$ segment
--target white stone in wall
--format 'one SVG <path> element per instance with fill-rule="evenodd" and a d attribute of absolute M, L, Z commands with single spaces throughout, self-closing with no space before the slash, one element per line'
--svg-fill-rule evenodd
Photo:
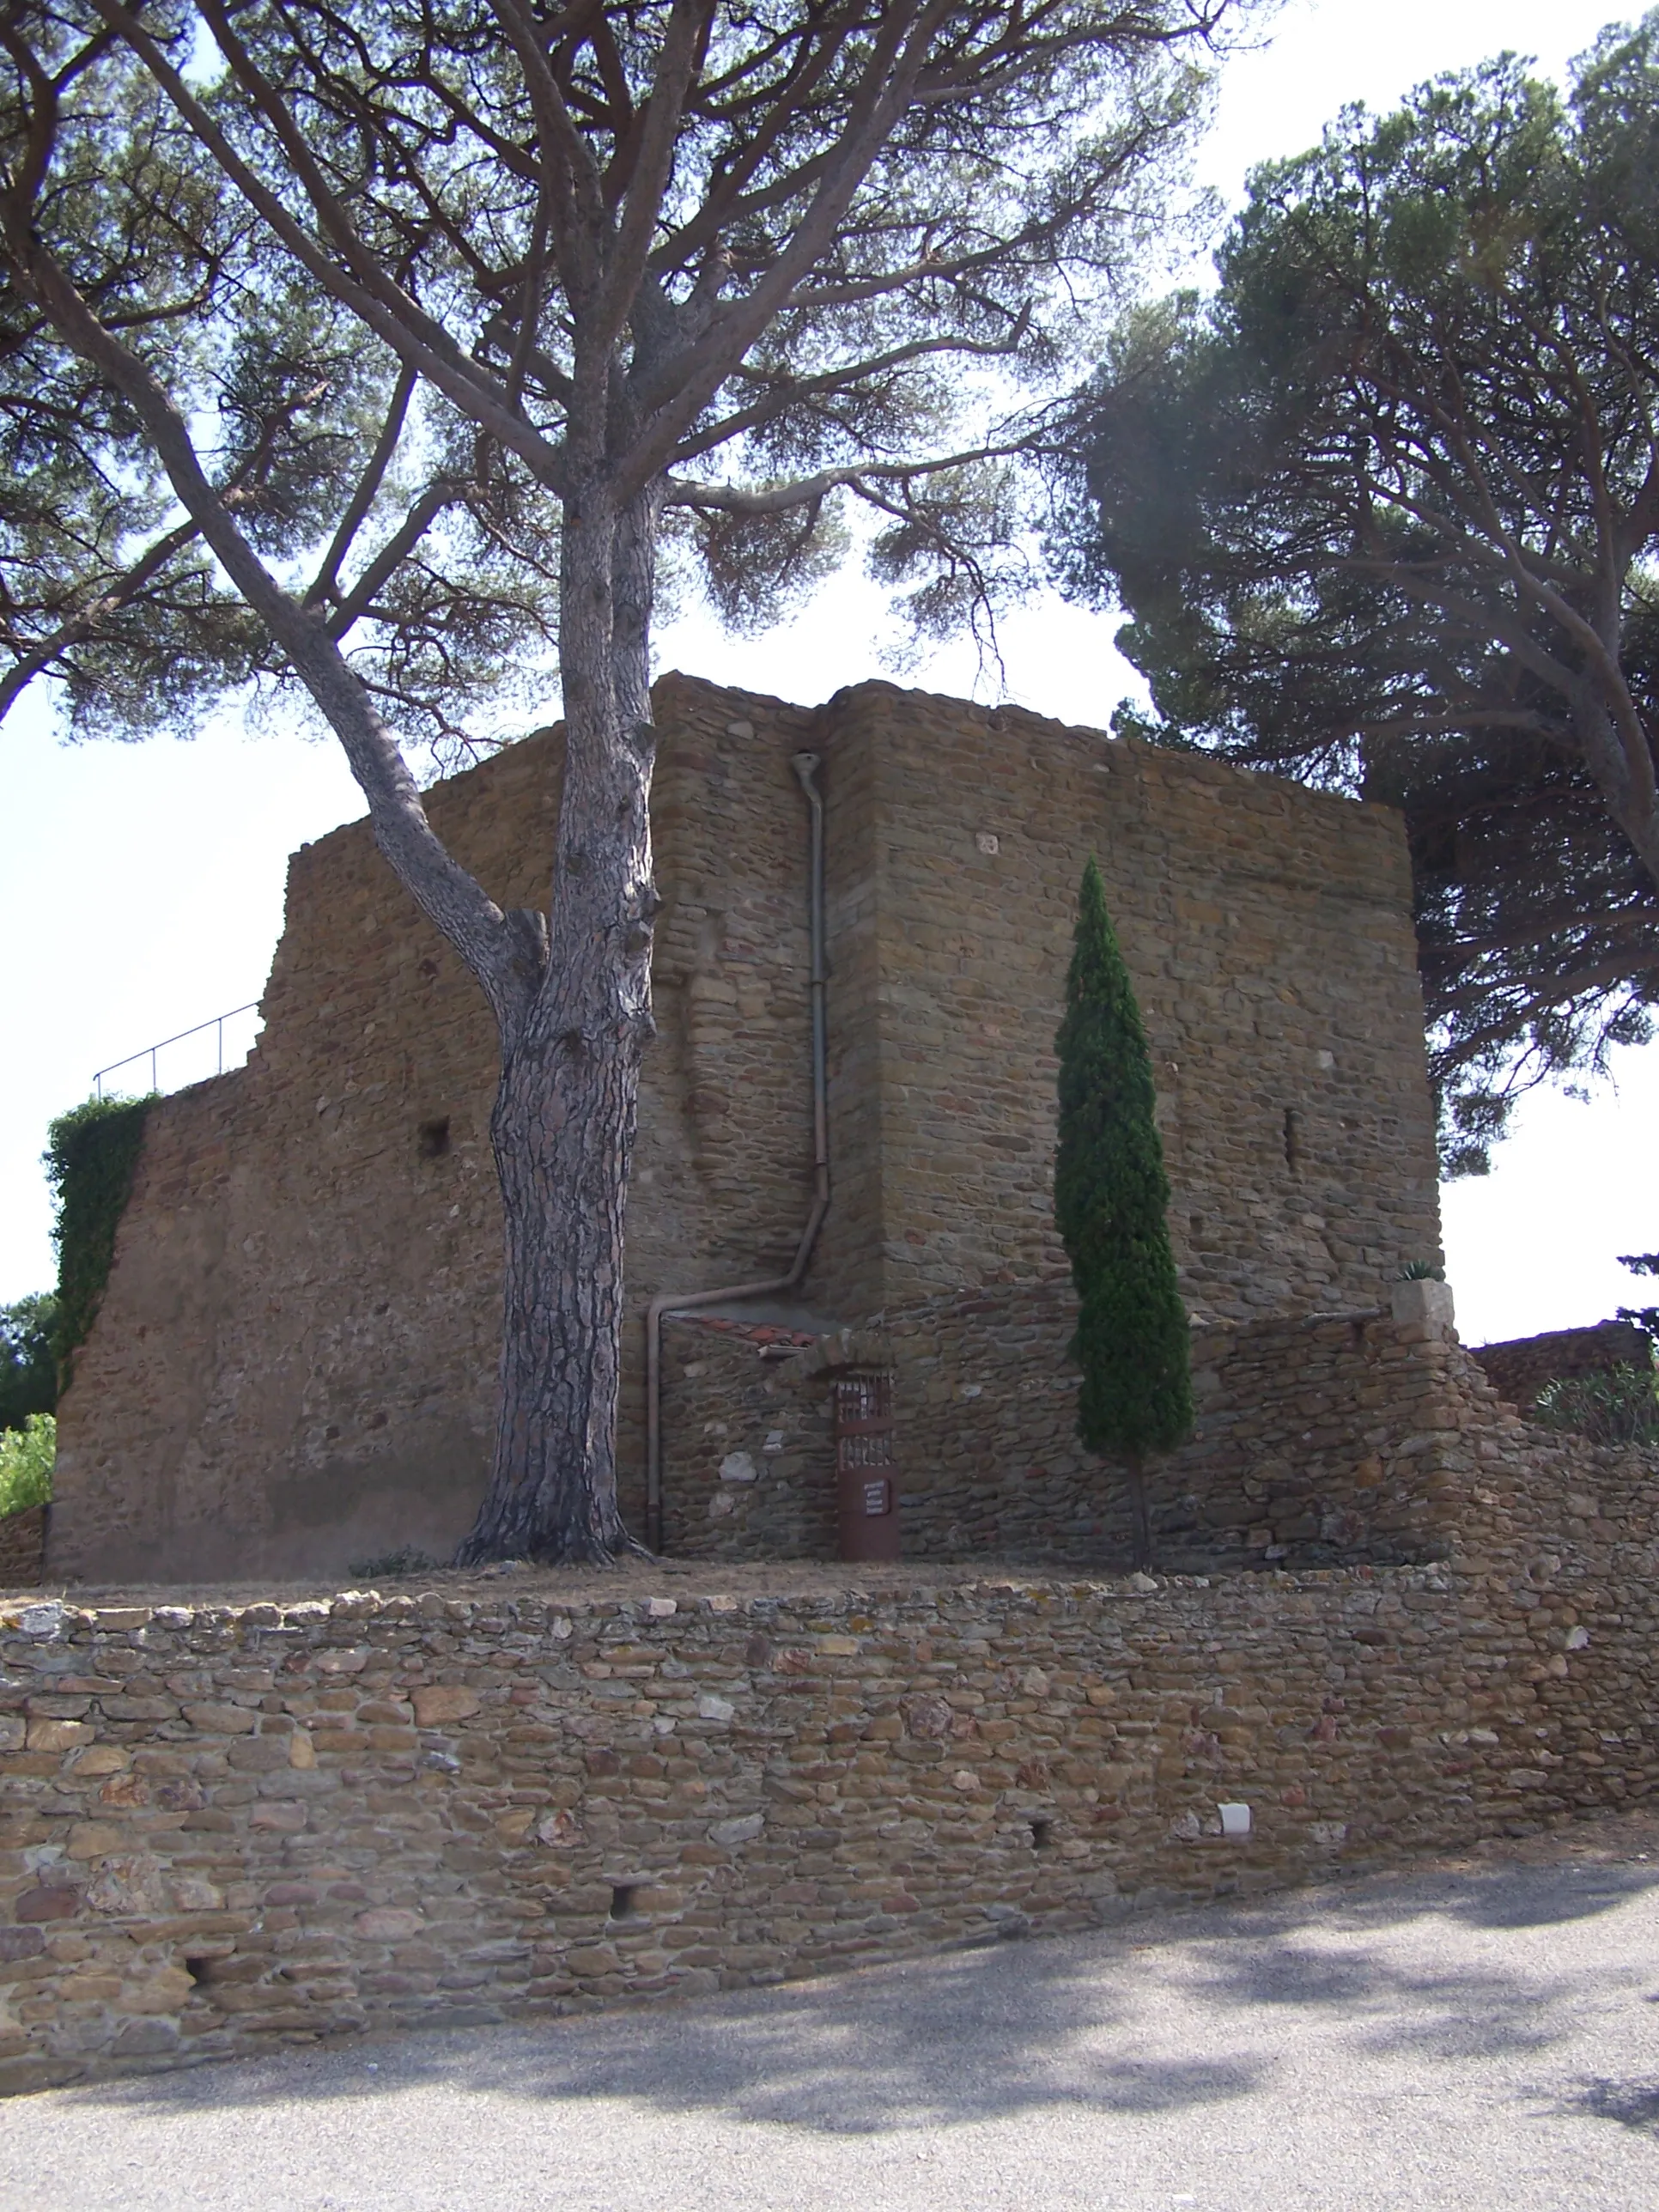
<path fill-rule="evenodd" d="M 730 1848 L 757 1838 L 763 1831 L 764 1815 L 757 1814 L 714 1824 L 709 1830 L 710 1841 L 719 1845 Z"/>
<path fill-rule="evenodd" d="M 1417 1330 L 1428 1336 L 1449 1337 L 1455 1324 L 1454 1297 L 1449 1284 L 1425 1279 L 1411 1279 L 1394 1283 L 1391 1291 L 1391 1316 L 1397 1324 Z"/>

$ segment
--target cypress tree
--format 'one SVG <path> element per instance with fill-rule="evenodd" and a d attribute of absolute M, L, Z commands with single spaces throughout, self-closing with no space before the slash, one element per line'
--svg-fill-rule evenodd
<path fill-rule="evenodd" d="M 1137 1003 L 1109 917 L 1100 871 L 1091 857 L 1083 876 L 1064 1019 L 1059 1031 L 1059 1133 L 1054 1183 L 1055 1217 L 1080 1303 L 1072 1353 L 1082 1370 L 1078 1432 L 1085 1449 L 1119 1458 L 1127 1465 L 1134 1530 L 1134 1565 L 1150 1564 L 1151 1536 L 1144 1468 L 1146 1456 L 1173 1449 L 1190 1433 L 1193 1418 L 1188 1321 L 1179 1294 L 1165 1217 L 1170 1194 L 1154 1115 L 1155 1094 L 1151 1059 Z"/>

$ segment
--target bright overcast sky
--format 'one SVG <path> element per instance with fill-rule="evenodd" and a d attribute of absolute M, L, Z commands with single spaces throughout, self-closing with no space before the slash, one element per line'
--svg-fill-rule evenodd
<path fill-rule="evenodd" d="M 55 1273 L 39 1155 L 51 1115 L 87 1095 L 94 1069 L 260 995 L 279 929 L 289 851 L 364 810 L 336 746 L 223 727 L 191 744 L 62 747 L 28 702 L 0 733 L 6 761 L 7 832 L 0 872 L 0 1301 L 46 1286 Z M 1600 1318 L 1637 1287 L 1614 1262 L 1618 1252 L 1659 1248 L 1648 1137 L 1659 1109 L 1659 1048 L 1623 1055 L 1616 1091 L 1602 1087 L 1588 1106 L 1552 1093 L 1534 1096 L 1492 1178 L 1446 1192 L 1447 1245 L 1463 1334 L 1473 1342 Z M 1564 0 L 1287 0 L 1261 46 L 1230 62 L 1199 175 L 1233 204 L 1253 163 L 1303 149 L 1346 102 L 1386 107 L 1421 78 L 1510 47 L 1557 76 L 1611 17 L 1604 7 Z M 855 575 L 833 582 L 797 623 L 755 641 L 728 641 L 705 621 L 686 621 L 659 633 L 659 665 L 804 701 L 818 701 L 842 684 L 880 673 L 881 597 Z M 1103 724 L 1130 678 L 1111 647 L 1112 621 L 1045 601 L 1009 622 L 1003 640 L 1009 695 L 1038 710 L 1084 724 Z M 984 691 L 970 649 L 942 649 L 908 679 L 938 691 Z M 213 1071 L 211 1036 L 190 1062 L 182 1047 L 161 1059 L 163 1088 Z M 227 1030 L 227 1065 L 240 1060 L 252 1030 L 250 1016 Z M 125 1088 L 147 1088 L 148 1065 L 127 1072 Z"/>

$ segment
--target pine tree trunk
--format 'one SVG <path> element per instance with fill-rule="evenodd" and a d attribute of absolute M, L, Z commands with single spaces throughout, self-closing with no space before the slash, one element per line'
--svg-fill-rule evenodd
<path fill-rule="evenodd" d="M 1126 1463 L 1126 1482 L 1130 1501 L 1132 1524 L 1132 1566 L 1134 1571 L 1149 1571 L 1152 1557 L 1152 1537 L 1144 1462 L 1137 1457 Z"/>
<path fill-rule="evenodd" d="M 564 535 L 561 653 L 567 743 L 558 845 L 549 920 L 550 963 L 514 1035 L 507 1036 L 491 1132 L 504 1206 L 505 1296 L 498 1425 L 489 1487 L 457 1562 L 516 1556 L 553 1561 L 604 1563 L 632 1545 L 617 1510 L 615 1438 L 624 1271 L 624 1212 L 643 1048 L 651 1033 L 649 957 L 655 910 L 648 807 L 653 746 L 647 678 L 650 586 L 659 500 L 653 495 L 618 515 L 597 491 L 570 503 Z"/>
<path fill-rule="evenodd" d="M 586 1024 L 582 1018 L 611 982 L 602 945 L 538 1003 L 533 1024 L 503 1071 L 491 1123 L 503 1205 L 505 1277 L 502 1350 L 495 1459 L 484 1505 L 459 1557 L 462 1562 L 512 1556 L 601 1564 L 628 1546 L 617 1509 L 614 1439 L 622 1308 L 626 1177 L 635 1127 L 641 1042 L 623 1024 Z"/>

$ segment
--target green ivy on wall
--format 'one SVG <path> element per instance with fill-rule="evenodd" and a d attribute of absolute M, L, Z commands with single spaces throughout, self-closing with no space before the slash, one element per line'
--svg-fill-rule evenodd
<path fill-rule="evenodd" d="M 130 1194 L 152 1097 L 135 1099 L 90 1098 L 52 1121 L 44 1162 L 58 1208 L 54 1234 L 59 1261 L 57 1316 L 52 1340 L 61 1388 L 67 1387 L 73 1355 L 88 1335 L 107 1282 L 118 1225 Z"/>

